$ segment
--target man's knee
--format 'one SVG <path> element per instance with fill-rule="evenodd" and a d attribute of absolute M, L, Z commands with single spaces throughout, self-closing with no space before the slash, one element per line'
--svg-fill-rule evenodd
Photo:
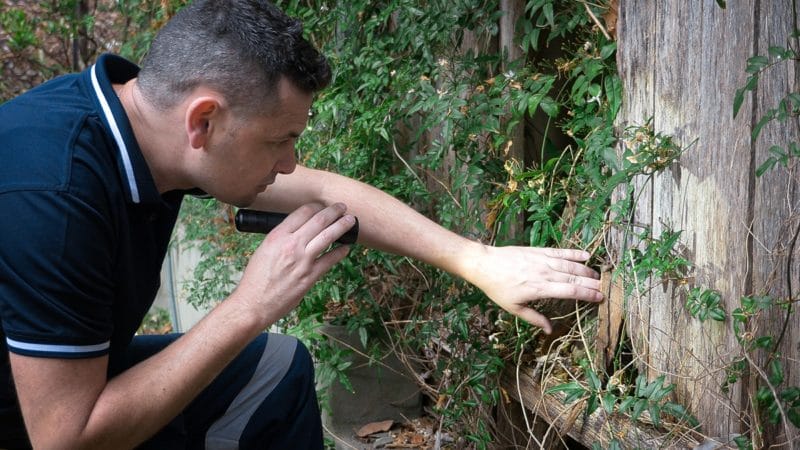
<path fill-rule="evenodd" d="M 314 375 L 315 376 L 313 359 L 307 347 L 300 341 L 292 337 L 291 338 L 295 343 L 295 348 L 292 362 L 289 370 L 286 375 L 284 382 L 300 388 L 304 392 L 308 389 L 314 389 L 315 385 Z"/>

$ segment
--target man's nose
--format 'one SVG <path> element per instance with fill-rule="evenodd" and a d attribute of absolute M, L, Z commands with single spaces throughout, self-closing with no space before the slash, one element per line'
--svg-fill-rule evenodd
<path fill-rule="evenodd" d="M 294 151 L 294 149 L 290 152 L 286 152 L 289 154 L 280 160 L 276 166 L 276 172 L 283 174 L 291 174 L 295 170 L 297 163 Z"/>

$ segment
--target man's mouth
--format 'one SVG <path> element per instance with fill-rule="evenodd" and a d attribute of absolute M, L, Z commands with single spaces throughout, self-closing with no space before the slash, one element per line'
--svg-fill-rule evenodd
<path fill-rule="evenodd" d="M 273 178 L 263 181 L 262 183 L 258 185 L 258 186 L 262 192 L 263 191 L 267 189 L 269 185 L 273 184 L 275 182 L 275 178 L 273 176 Z"/>

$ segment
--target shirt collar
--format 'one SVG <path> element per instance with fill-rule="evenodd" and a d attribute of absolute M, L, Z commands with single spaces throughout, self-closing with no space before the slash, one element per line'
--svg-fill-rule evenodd
<path fill-rule="evenodd" d="M 95 64 L 86 70 L 85 76 L 89 78 L 89 84 L 104 124 L 108 133 L 115 143 L 117 150 L 117 162 L 123 186 L 129 201 L 135 204 L 161 204 L 163 200 L 156 187 L 149 168 L 142 154 L 125 111 L 113 88 L 111 83 L 124 83 L 137 76 L 139 67 L 123 58 L 109 54 L 105 54 L 100 56 Z"/>

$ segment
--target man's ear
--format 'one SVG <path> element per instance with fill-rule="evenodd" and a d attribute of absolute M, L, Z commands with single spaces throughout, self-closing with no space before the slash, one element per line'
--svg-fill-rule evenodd
<path fill-rule="evenodd" d="M 208 142 L 211 135 L 220 116 L 222 105 L 220 99 L 214 96 L 200 96 L 191 101 L 186 111 L 186 131 L 191 147 L 197 149 L 204 147 Z"/>

